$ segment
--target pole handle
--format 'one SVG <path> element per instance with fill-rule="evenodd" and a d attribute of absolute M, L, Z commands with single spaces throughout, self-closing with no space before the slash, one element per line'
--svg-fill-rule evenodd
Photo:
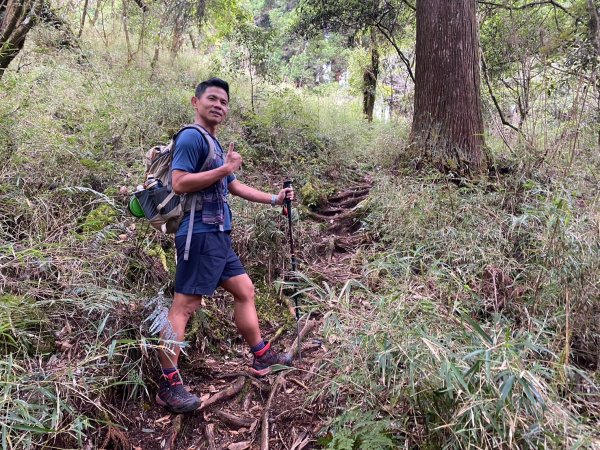
<path fill-rule="evenodd" d="M 293 183 L 292 182 L 292 181 L 288 179 L 283 182 L 283 187 L 284 189 L 289 188 L 291 188 Z M 286 197 L 284 202 L 288 208 L 289 209 L 291 202 L 291 200 Z"/>

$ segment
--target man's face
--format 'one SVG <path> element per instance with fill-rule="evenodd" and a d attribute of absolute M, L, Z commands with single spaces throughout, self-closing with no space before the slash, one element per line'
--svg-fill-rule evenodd
<path fill-rule="evenodd" d="M 192 104 L 196 112 L 196 116 L 208 125 L 216 126 L 222 123 L 228 114 L 229 102 L 227 92 L 221 88 L 212 86 L 207 88 L 200 98 L 192 97 Z"/>

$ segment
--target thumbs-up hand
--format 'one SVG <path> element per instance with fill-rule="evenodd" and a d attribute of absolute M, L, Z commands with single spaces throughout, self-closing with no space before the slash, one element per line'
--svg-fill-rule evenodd
<path fill-rule="evenodd" d="M 240 169 L 242 164 L 242 159 L 241 155 L 234 150 L 234 143 L 230 143 L 228 151 L 225 157 L 224 164 L 229 167 L 231 173 L 232 173 Z"/>

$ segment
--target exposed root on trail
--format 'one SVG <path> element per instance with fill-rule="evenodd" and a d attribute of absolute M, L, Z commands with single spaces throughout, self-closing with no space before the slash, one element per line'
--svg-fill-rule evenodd
<path fill-rule="evenodd" d="M 315 271 L 318 276 L 329 283 L 342 283 L 349 279 L 356 279 L 360 277 L 362 269 L 362 264 L 355 260 L 361 246 L 369 242 L 369 238 L 361 229 L 361 220 L 364 210 L 360 204 L 368 197 L 373 181 L 367 178 L 363 183 L 350 187 L 329 197 L 326 203 L 314 211 L 309 212 L 309 216 L 314 220 L 329 224 L 321 242 L 316 243 L 318 251 L 318 257 L 316 261 L 311 262 L 311 269 Z"/>

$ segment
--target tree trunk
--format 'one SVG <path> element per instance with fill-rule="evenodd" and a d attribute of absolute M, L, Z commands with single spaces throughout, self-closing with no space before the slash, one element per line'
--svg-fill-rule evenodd
<path fill-rule="evenodd" d="M 26 36 L 35 23 L 42 6 L 42 0 L 28 0 L 24 1 L 10 0 L 0 2 L 0 79 L 12 60 L 16 57 L 24 45 Z"/>
<path fill-rule="evenodd" d="M 462 176 L 476 175 L 486 169 L 487 162 L 484 151 L 483 124 L 481 108 L 477 21 L 476 16 L 476 0 L 454 0 L 450 1 L 428 0 L 417 0 L 416 72 L 414 110 L 411 138 L 413 149 L 440 170 Z"/>
<path fill-rule="evenodd" d="M 122 20 L 126 43 L 128 56 L 127 61 L 128 67 L 134 59 L 134 55 L 132 51 L 132 48 L 128 24 L 129 20 L 128 7 L 128 0 L 122 0 Z"/>
<path fill-rule="evenodd" d="M 371 40 L 370 44 L 371 62 L 364 72 L 363 85 L 363 113 L 369 122 L 373 122 L 373 112 L 375 103 L 376 95 L 377 82 L 379 70 L 379 55 L 377 43 L 373 31 L 371 31 Z"/>
<path fill-rule="evenodd" d="M 170 52 L 171 50 L 171 58 L 175 59 L 181 48 L 183 43 L 183 33 L 185 29 L 185 13 L 181 12 L 176 16 L 173 31 Z"/>
<path fill-rule="evenodd" d="M 77 36 L 79 39 L 82 35 L 85 24 L 85 20 L 88 12 L 88 6 L 89 0 L 85 0 L 84 2 L 82 16 L 81 15 L 80 28 Z"/>
<path fill-rule="evenodd" d="M 590 17 L 589 24 L 589 29 L 590 39 L 595 52 L 595 57 L 593 58 L 592 75 L 593 84 L 596 90 L 597 99 L 596 118 L 596 125 L 600 124 L 600 83 L 598 71 L 598 66 L 600 63 L 600 20 L 597 8 L 593 0 L 588 0 L 587 4 Z M 596 126 L 599 131 L 597 133 L 597 144 L 600 149 L 600 127 Z"/>

